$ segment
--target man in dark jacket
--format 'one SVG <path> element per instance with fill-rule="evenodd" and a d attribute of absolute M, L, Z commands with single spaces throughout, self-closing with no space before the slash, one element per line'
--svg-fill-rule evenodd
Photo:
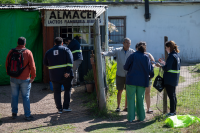
<path fill-rule="evenodd" d="M 73 82 L 73 86 L 76 87 L 78 84 L 79 86 L 78 79 L 78 69 L 80 65 L 81 64 L 83 59 L 82 52 L 80 44 L 75 38 L 71 40 L 72 39 L 66 38 L 67 46 L 71 51 L 73 55 L 73 62 L 74 60 L 73 65 L 73 69 L 72 67 L 74 76 Z"/>
<path fill-rule="evenodd" d="M 50 80 L 52 81 L 54 94 L 54 98 L 56 106 L 58 110 L 58 113 L 62 113 L 62 111 L 67 112 L 73 111 L 69 108 L 70 99 L 71 95 L 71 88 L 72 86 L 71 82 L 73 78 L 73 74 L 72 70 L 73 64 L 73 57 L 71 51 L 66 47 L 62 46 L 63 44 L 63 39 L 60 37 L 56 37 L 54 41 L 55 44 L 54 47 L 47 51 L 44 58 L 44 65 L 46 65 L 47 66 L 49 70 Z M 65 92 L 64 95 L 64 102 L 62 107 L 61 100 L 61 85 L 65 86 L 64 87 Z"/>

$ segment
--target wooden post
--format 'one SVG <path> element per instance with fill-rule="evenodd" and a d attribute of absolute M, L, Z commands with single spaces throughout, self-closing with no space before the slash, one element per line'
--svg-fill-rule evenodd
<path fill-rule="evenodd" d="M 94 57 L 95 58 L 93 53 L 93 49 L 92 51 L 92 55 L 91 53 L 90 57 L 91 55 L 90 60 L 92 66 L 94 78 L 95 83 L 95 87 L 97 96 L 97 103 L 99 103 L 99 93 L 97 83 L 97 78 L 96 65 L 94 59 L 95 61 Z"/>
<path fill-rule="evenodd" d="M 167 93 L 165 88 L 164 87 L 163 100 L 163 112 L 164 114 L 167 113 Z M 165 62 L 167 60 L 168 54 L 165 49 L 165 44 L 168 40 L 168 38 L 166 35 L 164 38 L 164 44 L 165 58 Z"/>
<path fill-rule="evenodd" d="M 94 25 L 93 26 L 95 31 L 94 33 L 95 39 L 94 43 L 95 57 L 96 68 L 97 76 L 97 85 L 99 93 L 98 92 L 99 96 L 99 106 L 100 110 L 104 110 L 102 109 L 106 108 L 106 100 L 105 91 L 103 74 L 102 57 L 101 51 L 101 47 L 100 32 L 99 20 L 98 17 L 95 21 Z"/>

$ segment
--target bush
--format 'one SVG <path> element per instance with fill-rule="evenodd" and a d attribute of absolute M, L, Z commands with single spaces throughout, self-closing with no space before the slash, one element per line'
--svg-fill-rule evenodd
<path fill-rule="evenodd" d="M 84 78 L 85 83 L 94 83 L 94 79 L 93 70 L 91 69 L 90 71 L 89 69 L 86 75 L 84 75 L 83 79 Z"/>
<path fill-rule="evenodd" d="M 109 89 L 108 90 L 109 94 L 112 95 L 116 93 L 116 81 L 115 83 L 116 76 L 117 66 L 117 62 L 114 60 L 110 60 L 109 57 L 106 57 L 106 74 L 107 84 Z"/>

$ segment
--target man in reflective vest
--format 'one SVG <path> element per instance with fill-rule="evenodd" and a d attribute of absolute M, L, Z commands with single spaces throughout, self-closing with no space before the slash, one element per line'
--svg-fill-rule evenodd
<path fill-rule="evenodd" d="M 73 87 L 75 87 L 80 84 L 77 82 L 79 81 L 78 76 L 78 69 L 80 65 L 81 64 L 83 59 L 82 52 L 80 44 L 75 38 L 71 40 L 72 39 L 66 38 L 67 46 L 71 51 L 73 55 L 73 62 L 74 60 L 73 65 L 73 69 L 72 67 L 74 75 L 73 83 Z"/>
<path fill-rule="evenodd" d="M 71 51 L 66 47 L 62 46 L 63 44 L 63 39 L 60 37 L 56 37 L 54 41 L 55 44 L 54 47 L 47 51 L 45 55 L 43 63 L 44 63 L 44 65 L 48 67 L 49 71 L 50 80 L 52 81 L 54 94 L 54 98 L 56 106 L 58 110 L 58 113 L 67 112 L 73 111 L 69 108 L 70 99 L 71 95 L 72 80 L 74 76 L 72 71 L 73 63 L 73 57 Z M 61 99 L 61 85 L 65 86 L 64 87 L 65 92 L 64 95 L 64 101 L 62 106 Z"/>

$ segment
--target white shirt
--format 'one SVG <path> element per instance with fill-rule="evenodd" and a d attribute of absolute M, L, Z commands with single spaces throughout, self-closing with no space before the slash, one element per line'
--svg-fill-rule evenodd
<path fill-rule="evenodd" d="M 103 55 L 106 56 L 115 56 L 117 59 L 117 70 L 116 75 L 120 76 L 121 77 L 126 77 L 127 70 L 126 72 L 123 67 L 125 64 L 127 59 L 131 54 L 135 52 L 133 49 L 129 48 L 126 52 L 125 54 L 125 49 L 124 51 L 123 47 L 119 47 L 121 48 L 117 48 L 111 51 L 107 52 L 103 52 Z"/>

